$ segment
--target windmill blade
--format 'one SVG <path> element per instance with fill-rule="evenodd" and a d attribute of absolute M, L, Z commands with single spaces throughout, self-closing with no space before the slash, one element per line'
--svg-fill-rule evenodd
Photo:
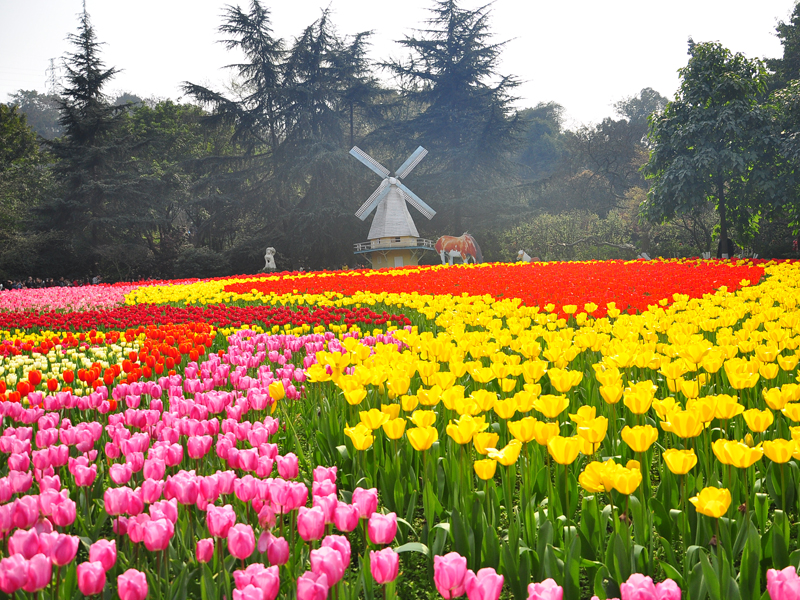
<path fill-rule="evenodd" d="M 429 152 L 420 145 L 397 170 L 397 177 L 402 179 L 406 177 L 427 154 Z"/>
<path fill-rule="evenodd" d="M 358 147 L 354 146 L 349 153 L 378 175 L 382 177 L 387 177 L 391 174 L 388 170 Z"/>
<path fill-rule="evenodd" d="M 390 189 L 387 180 L 383 180 L 373 193 L 354 215 L 363 221 L 387 195 Z"/>
<path fill-rule="evenodd" d="M 406 201 L 414 207 L 428 219 L 432 219 L 436 212 L 408 188 L 398 180 L 397 185 L 400 189 Z"/>

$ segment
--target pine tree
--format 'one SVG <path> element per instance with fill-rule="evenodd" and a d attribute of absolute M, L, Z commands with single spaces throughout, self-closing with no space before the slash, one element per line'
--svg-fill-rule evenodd
<path fill-rule="evenodd" d="M 399 42 L 410 51 L 409 59 L 385 64 L 400 82 L 406 99 L 423 110 L 392 134 L 401 136 L 398 142 L 407 144 L 407 150 L 421 144 L 431 152 L 426 165 L 420 171 L 421 187 L 441 216 L 433 222 L 447 220 L 447 233 L 459 235 L 471 227 L 485 225 L 495 218 L 504 201 L 510 201 L 508 192 L 514 185 L 518 168 L 509 157 L 520 142 L 525 124 L 512 111 L 512 90 L 519 84 L 515 78 L 498 74 L 497 67 L 504 44 L 491 42 L 488 5 L 470 11 L 461 7 L 456 0 L 436 0 L 427 28 Z"/>
<path fill-rule="evenodd" d="M 131 144 L 124 131 L 126 106 L 112 106 L 102 90 L 117 72 L 117 68 L 106 68 L 100 56 L 100 43 L 97 39 L 88 14 L 85 10 L 81 15 L 78 33 L 70 35 L 69 40 L 76 49 L 63 60 L 67 80 L 60 99 L 62 137 L 48 143 L 55 160 L 54 173 L 62 194 L 41 206 L 41 223 L 45 228 L 63 231 L 70 241 L 80 269 L 97 272 L 120 267 L 120 252 L 126 244 L 135 243 L 130 237 L 131 232 L 142 225 L 147 213 L 141 209 L 149 200 L 147 196 L 148 181 L 131 161 Z M 129 258 L 137 255 L 136 249 L 128 247 Z M 108 274 L 119 276 L 123 275 L 117 270 Z"/>

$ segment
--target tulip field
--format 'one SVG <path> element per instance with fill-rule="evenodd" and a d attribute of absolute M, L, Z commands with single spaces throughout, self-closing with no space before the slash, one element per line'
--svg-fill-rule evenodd
<path fill-rule="evenodd" d="M 56 599 L 342 600 L 395 598 L 697 600 L 800 599 L 800 263 L 771 261 L 642 260 L 575 263 L 490 264 L 248 276 L 0 292 L 0 591 L 9 598 Z"/>

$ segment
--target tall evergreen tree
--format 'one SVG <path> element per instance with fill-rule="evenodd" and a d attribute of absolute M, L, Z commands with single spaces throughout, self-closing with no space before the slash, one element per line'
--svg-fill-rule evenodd
<path fill-rule="evenodd" d="M 111 271 L 109 275 L 124 276 L 119 269 L 121 246 L 133 243 L 134 247 L 126 247 L 128 258 L 143 257 L 130 237 L 131 232 L 144 225 L 147 215 L 141 206 L 152 200 L 148 196 L 148 179 L 131 160 L 132 145 L 124 131 L 127 107 L 111 105 L 103 90 L 117 72 L 116 67 L 106 68 L 100 56 L 100 44 L 97 40 L 88 13 L 81 13 L 78 33 L 70 35 L 69 39 L 75 50 L 64 59 L 67 80 L 60 99 L 61 124 L 64 136 L 50 142 L 49 147 L 55 159 L 54 174 L 61 186 L 62 194 L 41 206 L 42 224 L 45 228 L 61 231 L 70 242 L 77 261 L 75 267 L 90 271 Z"/>
<path fill-rule="evenodd" d="M 783 47 L 783 54 L 781 58 L 767 60 L 766 64 L 772 73 L 771 88 L 783 88 L 792 80 L 800 79 L 800 2 L 794 8 L 789 22 L 780 21 L 775 29 Z"/>
<path fill-rule="evenodd" d="M 420 113 L 391 132 L 400 136 L 395 143 L 406 144 L 406 151 L 421 143 L 431 152 L 419 177 L 426 175 L 418 189 L 423 191 L 442 217 L 437 217 L 440 228 L 446 220 L 447 232 L 460 235 L 464 230 L 494 218 L 518 169 L 509 157 L 519 142 L 525 124 L 514 115 L 511 105 L 513 100 L 512 91 L 518 84 L 515 78 L 498 74 L 497 67 L 504 44 L 491 42 L 488 5 L 470 11 L 462 8 L 456 0 L 436 0 L 426 29 L 399 41 L 411 53 L 407 60 L 385 64 L 399 81 L 406 99 L 422 108 Z"/>

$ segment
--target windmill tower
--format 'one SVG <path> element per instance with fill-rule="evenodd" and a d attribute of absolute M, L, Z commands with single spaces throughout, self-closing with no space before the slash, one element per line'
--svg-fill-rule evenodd
<path fill-rule="evenodd" d="M 428 153 L 420 145 L 396 171 L 395 176 L 391 176 L 390 171 L 356 146 L 349 153 L 382 178 L 381 183 L 355 214 L 363 221 L 375 210 L 375 214 L 368 236 L 368 241 L 355 244 L 355 254 L 364 255 L 370 262 L 373 268 L 381 268 L 417 265 L 420 257 L 425 251 L 435 251 L 433 240 L 421 239 L 406 205 L 410 204 L 430 220 L 437 213 L 401 182 Z"/>

